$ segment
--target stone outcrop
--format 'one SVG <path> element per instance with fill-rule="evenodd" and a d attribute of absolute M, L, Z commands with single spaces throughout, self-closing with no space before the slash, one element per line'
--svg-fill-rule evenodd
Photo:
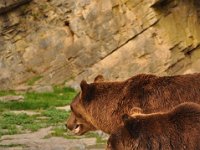
<path fill-rule="evenodd" d="M 12 96 L 14 95 L 8 95 L 6 96 L 0 96 L 0 102 L 20 102 L 24 101 L 24 96 L 20 95 Z"/>
<path fill-rule="evenodd" d="M 20 5 L 0 15 L 0 77 L 1 89 L 14 89 L 19 86 L 28 84 L 31 79 L 35 78 L 33 85 L 44 85 L 61 84 L 65 83 L 66 86 L 78 87 L 79 81 L 84 78 L 91 81 L 98 74 L 102 74 L 109 79 L 124 79 L 139 73 L 151 73 L 161 75 L 169 75 L 200 72 L 200 32 L 200 2 L 197 0 L 140 0 L 103 0 L 99 1 L 91 0 L 77 0 L 76 2 L 72 0 L 65 1 L 65 0 L 33 0 L 25 5 Z M 0 3 L 0 10 L 8 6 L 4 4 Z"/>

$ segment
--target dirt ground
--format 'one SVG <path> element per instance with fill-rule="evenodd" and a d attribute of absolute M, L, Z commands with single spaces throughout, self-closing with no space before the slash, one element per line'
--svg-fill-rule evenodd
<path fill-rule="evenodd" d="M 51 127 L 47 127 L 49 128 L 43 128 L 36 132 L 23 134 L 13 135 L 8 135 L 2 136 L 2 138 L 0 140 L 0 146 L 1 144 L 0 150 L 103 150 L 104 148 L 104 146 L 103 145 L 98 148 L 97 149 L 96 142 L 96 138 L 92 138 L 74 139 L 67 139 L 60 137 L 55 137 L 45 138 L 50 134 L 51 130 Z"/>

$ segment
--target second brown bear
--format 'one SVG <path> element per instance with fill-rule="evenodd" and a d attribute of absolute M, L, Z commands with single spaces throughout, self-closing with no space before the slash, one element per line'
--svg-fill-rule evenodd
<path fill-rule="evenodd" d="M 107 150 L 200 150 L 200 105 L 193 103 L 184 103 L 179 105 L 172 110 L 168 112 L 164 113 L 142 114 L 137 114 L 133 116 L 123 115 L 124 126 L 115 133 L 110 136 L 107 146 Z"/>

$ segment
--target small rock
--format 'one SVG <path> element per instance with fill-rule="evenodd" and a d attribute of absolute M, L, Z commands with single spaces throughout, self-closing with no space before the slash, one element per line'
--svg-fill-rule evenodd
<path fill-rule="evenodd" d="M 20 85 L 15 88 L 14 89 L 17 93 L 21 93 L 19 92 L 23 93 L 27 92 L 31 90 L 31 86 L 24 85 Z"/>
<path fill-rule="evenodd" d="M 57 107 L 55 108 L 61 110 L 70 111 L 71 110 L 69 105 L 61 107 Z"/>
<path fill-rule="evenodd" d="M 24 113 L 30 116 L 37 115 L 41 114 L 39 112 L 31 111 L 19 110 L 17 111 L 11 111 L 12 113 L 19 114 Z"/>
<path fill-rule="evenodd" d="M 8 96 L 4 96 L 0 97 L 0 101 L 3 102 L 17 102 L 15 101 L 20 102 L 24 101 L 24 96 L 20 95 L 15 96 L 11 95 L 6 95 Z"/>

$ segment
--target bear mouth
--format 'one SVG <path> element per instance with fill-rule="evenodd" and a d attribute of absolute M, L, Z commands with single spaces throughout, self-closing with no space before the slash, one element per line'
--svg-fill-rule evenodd
<path fill-rule="evenodd" d="M 81 126 L 82 125 L 78 124 L 74 127 L 73 131 L 75 134 L 79 134 L 81 130 Z"/>

